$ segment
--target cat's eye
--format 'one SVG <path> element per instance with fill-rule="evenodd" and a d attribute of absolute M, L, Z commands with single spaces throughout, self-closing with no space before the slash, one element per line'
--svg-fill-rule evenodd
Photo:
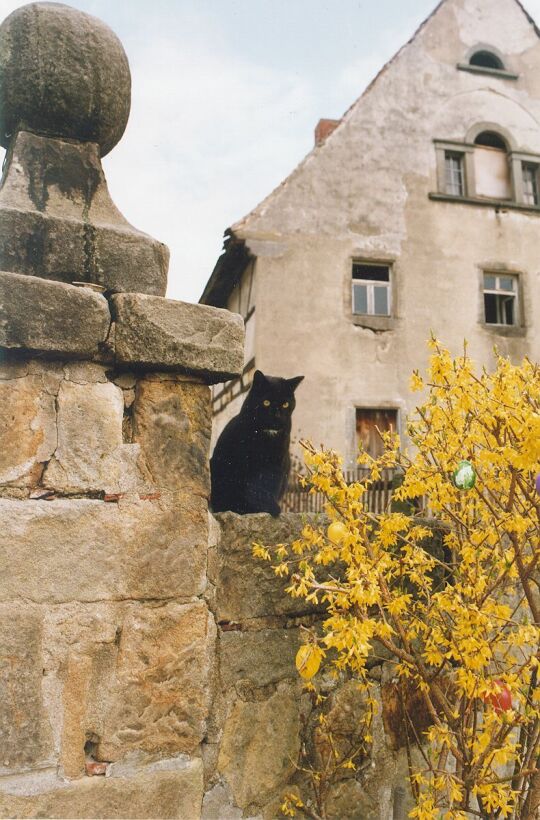
<path fill-rule="evenodd" d="M 269 400 L 265 400 L 264 399 L 263 404 L 265 407 L 269 407 L 271 403 Z"/>
<path fill-rule="evenodd" d="M 289 402 L 287 401 L 286 403 L 285 401 L 282 405 L 283 408 L 288 408 L 289 406 Z"/>

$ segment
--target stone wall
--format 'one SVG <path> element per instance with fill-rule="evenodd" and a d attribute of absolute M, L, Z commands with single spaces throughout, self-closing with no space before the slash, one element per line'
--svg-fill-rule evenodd
<path fill-rule="evenodd" d="M 300 535 L 306 515 L 285 513 L 276 520 L 265 514 L 242 516 L 227 512 L 218 515 L 209 557 L 209 601 L 217 624 L 216 667 L 213 702 L 203 752 L 206 774 L 206 791 L 203 806 L 203 820 L 247 817 L 268 819 L 281 816 L 279 808 L 284 792 L 292 790 L 306 798 L 312 796 L 310 780 L 298 767 L 314 766 L 321 769 L 325 740 L 318 727 L 320 709 L 304 691 L 295 667 L 295 655 L 301 642 L 301 627 L 319 627 L 325 613 L 285 594 L 286 580 L 276 577 L 269 565 L 251 557 L 253 541 L 271 545 L 289 542 Z M 373 741 L 368 753 L 359 759 L 356 772 L 343 768 L 330 787 L 327 803 L 328 817 L 337 820 L 404 820 L 411 805 L 401 703 L 392 680 L 392 666 L 381 651 L 370 663 L 380 708 L 373 727 Z M 342 750 L 353 749 L 366 708 L 354 681 L 318 674 L 320 689 L 327 698 L 321 710 L 331 717 Z M 422 706 L 416 703 L 417 725 L 422 732 Z"/>

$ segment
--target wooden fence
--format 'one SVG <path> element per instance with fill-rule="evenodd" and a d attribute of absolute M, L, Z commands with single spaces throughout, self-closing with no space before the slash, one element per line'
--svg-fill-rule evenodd
<path fill-rule="evenodd" d="M 323 512 L 326 499 L 321 492 L 310 492 L 310 487 L 301 485 L 300 476 L 291 476 L 287 490 L 281 501 L 281 507 L 284 512 Z M 392 487 L 395 471 L 387 468 L 383 473 L 381 479 L 374 483 L 367 491 L 364 497 L 365 505 L 369 512 L 376 514 L 383 513 L 390 505 L 392 494 Z M 366 477 L 367 471 L 360 468 L 342 471 L 348 485 Z"/>

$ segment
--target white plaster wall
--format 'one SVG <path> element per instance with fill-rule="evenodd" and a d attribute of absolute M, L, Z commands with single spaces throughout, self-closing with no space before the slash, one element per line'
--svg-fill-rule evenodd
<path fill-rule="evenodd" d="M 294 434 L 334 447 L 352 458 L 354 449 L 354 406 L 393 406 L 405 412 L 414 405 L 407 388 L 412 369 L 427 365 L 425 341 L 432 330 L 458 355 L 467 337 L 471 355 L 486 364 L 492 361 L 493 344 L 516 360 L 526 354 L 539 359 L 540 345 L 535 306 L 540 303 L 539 214 L 433 201 L 427 195 L 437 190 L 434 138 L 464 140 L 468 130 L 477 122 L 495 122 L 510 133 L 518 150 L 540 153 L 540 40 L 515 0 L 446 0 L 406 47 L 401 50 L 322 146 L 315 148 L 285 182 L 233 229 L 257 254 L 257 367 L 272 375 L 306 375 L 297 393 Z M 396 319 L 392 331 L 377 332 L 353 325 L 350 313 L 351 260 L 355 257 L 394 261 Z M 524 290 L 526 335 L 517 339 L 502 336 L 478 323 L 482 315 L 481 271 L 495 265 L 521 273 Z M 490 44 L 503 53 L 508 69 L 520 75 L 516 82 L 457 70 L 456 66 L 477 43 Z"/>

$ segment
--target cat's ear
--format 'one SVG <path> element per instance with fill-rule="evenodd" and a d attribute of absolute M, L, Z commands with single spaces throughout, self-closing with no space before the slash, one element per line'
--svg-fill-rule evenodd
<path fill-rule="evenodd" d="M 267 383 L 267 380 L 263 373 L 259 370 L 256 370 L 253 377 L 252 386 L 254 390 L 257 390 Z"/>
<path fill-rule="evenodd" d="M 304 378 L 304 376 L 297 376 L 299 377 L 294 377 L 290 379 L 286 380 L 292 391 L 293 392 L 295 391 L 298 386 L 302 381 Z"/>

